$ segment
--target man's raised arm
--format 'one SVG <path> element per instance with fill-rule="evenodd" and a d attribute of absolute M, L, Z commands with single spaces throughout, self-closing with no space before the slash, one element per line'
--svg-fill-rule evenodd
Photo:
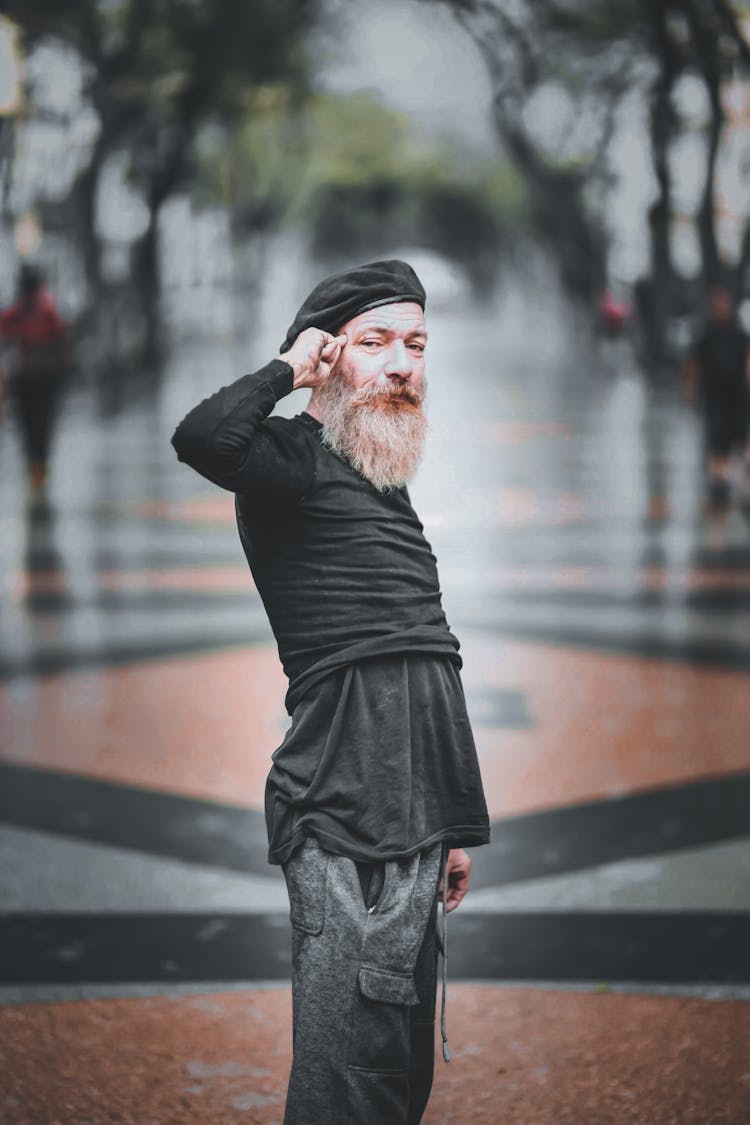
<path fill-rule="evenodd" d="M 313 464 L 307 435 L 297 427 L 291 427 L 280 418 L 275 424 L 266 421 L 279 399 L 301 387 L 313 388 L 327 377 L 340 352 L 342 339 L 316 329 L 308 329 L 300 335 L 291 349 L 254 373 L 243 376 L 231 385 L 222 388 L 192 409 L 178 425 L 171 440 L 179 459 L 219 486 L 235 492 L 261 491 L 289 496 L 302 496 L 312 480 Z"/>

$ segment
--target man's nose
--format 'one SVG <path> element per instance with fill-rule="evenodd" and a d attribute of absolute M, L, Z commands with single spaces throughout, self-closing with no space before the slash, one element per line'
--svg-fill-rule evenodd
<path fill-rule="evenodd" d="M 413 372 L 413 365 L 412 358 L 403 341 L 397 339 L 391 346 L 387 355 L 384 373 L 387 377 L 407 379 L 411 377 Z"/>

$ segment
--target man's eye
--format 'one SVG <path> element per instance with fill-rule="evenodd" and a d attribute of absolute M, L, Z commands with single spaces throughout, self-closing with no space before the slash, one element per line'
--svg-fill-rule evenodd
<path fill-rule="evenodd" d="M 376 340 L 362 340 L 362 346 L 373 348 L 379 346 L 380 341 Z"/>
<path fill-rule="evenodd" d="M 410 349 L 416 351 L 420 354 L 424 353 L 425 347 L 423 344 L 414 342 L 409 345 Z"/>

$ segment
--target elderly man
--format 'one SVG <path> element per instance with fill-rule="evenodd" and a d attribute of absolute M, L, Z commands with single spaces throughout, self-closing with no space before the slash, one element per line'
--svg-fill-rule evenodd
<path fill-rule="evenodd" d="M 180 423 L 172 439 L 179 458 L 234 494 L 240 538 L 276 639 L 290 688 L 285 699 L 292 723 L 273 759 L 265 791 L 270 863 L 282 864 L 289 892 L 293 950 L 293 1062 L 286 1107 L 285 1125 L 419 1123 L 432 1085 L 438 947 L 445 942 L 445 911 L 457 907 L 469 886 L 470 860 L 463 848 L 488 842 L 487 810 L 459 674 L 458 642 L 445 623 L 434 558 L 405 488 L 420 460 L 425 434 L 425 290 L 407 263 L 392 259 L 360 266 L 322 281 L 301 305 L 277 359 L 204 400 Z M 312 390 L 308 409 L 292 419 L 268 418 L 278 400 L 298 387 Z M 442 891 L 443 926 L 437 926 L 437 903 Z M 442 1036 L 446 1058 L 444 975 Z"/>

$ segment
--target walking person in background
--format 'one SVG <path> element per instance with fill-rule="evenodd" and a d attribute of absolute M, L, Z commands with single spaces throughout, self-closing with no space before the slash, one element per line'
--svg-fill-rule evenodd
<path fill-rule="evenodd" d="M 24 264 L 20 271 L 18 299 L 14 305 L 0 314 L 0 342 L 7 354 L 7 384 L 3 391 L 4 397 L 16 406 L 25 457 L 28 484 L 33 496 L 41 495 L 46 488 L 51 441 L 67 364 L 68 329 L 50 293 L 44 286 L 41 271 L 34 265 Z"/>
<path fill-rule="evenodd" d="M 685 362 L 683 373 L 687 395 L 691 401 L 698 404 L 703 414 L 708 478 L 708 502 L 711 509 L 718 511 L 725 509 L 731 502 L 733 459 L 737 455 L 743 455 L 745 464 L 745 489 L 750 477 L 750 445 L 748 441 L 748 424 L 750 420 L 750 341 L 737 319 L 732 294 L 724 286 L 716 286 L 709 295 L 707 325 L 695 342 Z"/>
<path fill-rule="evenodd" d="M 182 421 L 171 439 L 179 457 L 210 480 L 233 491 L 240 538 L 275 635 L 289 685 L 286 701 L 292 724 L 274 755 L 265 793 L 270 862 L 282 865 L 289 893 L 293 943 L 293 1062 L 286 1107 L 285 1125 L 415 1125 L 422 1117 L 432 1085 L 438 945 L 443 944 L 443 1044 L 448 1059 L 445 1025 L 445 914 L 459 905 L 469 886 L 471 860 L 463 848 L 489 841 L 488 815 L 459 673 L 458 643 L 443 614 L 435 560 L 405 488 L 419 464 L 425 435 L 425 291 L 409 264 L 392 259 L 358 267 L 323 280 L 300 306 L 277 358 L 198 404 Z M 268 417 L 278 400 L 298 387 L 312 391 L 308 409 L 291 419 Z M 438 898 L 442 886 L 443 924 L 438 928 Z"/>

